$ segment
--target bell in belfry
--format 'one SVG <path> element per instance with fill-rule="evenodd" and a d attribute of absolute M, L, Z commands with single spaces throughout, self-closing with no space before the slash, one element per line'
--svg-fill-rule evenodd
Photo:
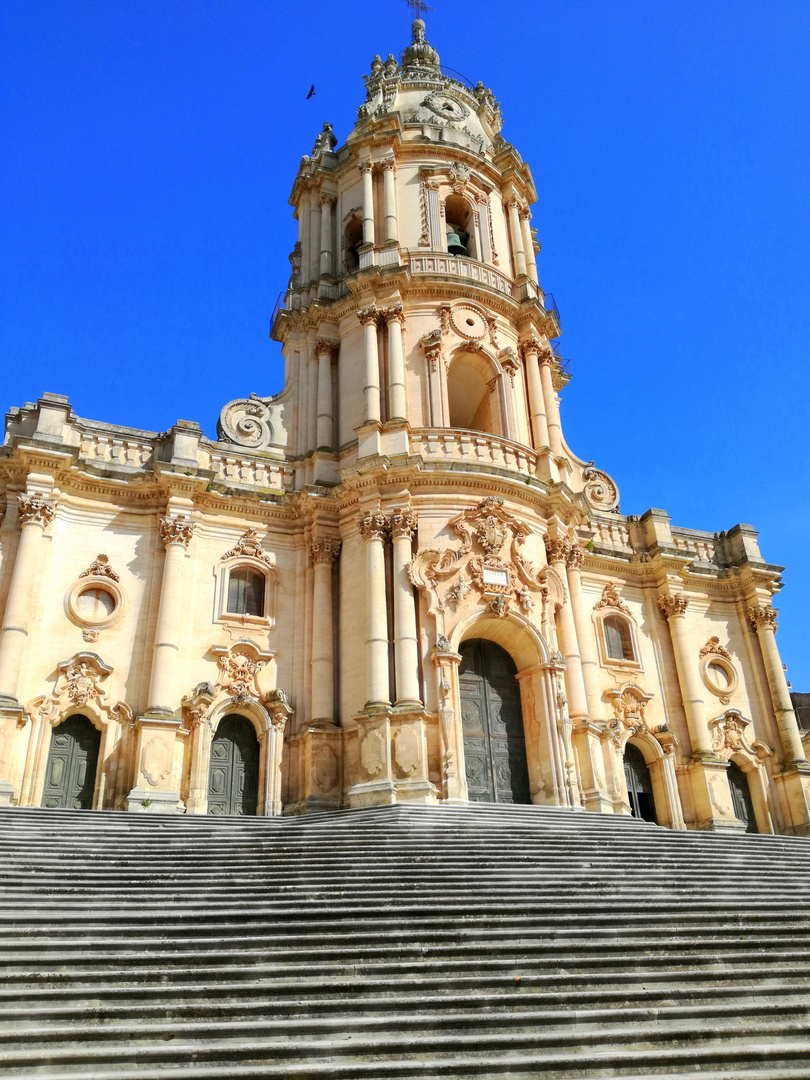
<path fill-rule="evenodd" d="M 468 251 L 467 246 L 468 234 L 461 230 L 456 230 L 456 227 L 448 225 L 446 235 L 448 252 L 457 255 L 467 255 Z"/>

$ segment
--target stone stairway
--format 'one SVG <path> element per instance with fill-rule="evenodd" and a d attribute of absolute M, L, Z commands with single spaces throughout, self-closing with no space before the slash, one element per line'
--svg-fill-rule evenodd
<path fill-rule="evenodd" d="M 796 838 L 671 832 L 630 819 L 536 807 L 398 806 L 285 819 L 207 818 L 0 808 L 0 1076 L 77 1080 L 151 1080 L 181 1074 L 185 1080 L 367 1078 L 607 1077 L 778 1080 L 810 1077 L 810 842 Z"/>

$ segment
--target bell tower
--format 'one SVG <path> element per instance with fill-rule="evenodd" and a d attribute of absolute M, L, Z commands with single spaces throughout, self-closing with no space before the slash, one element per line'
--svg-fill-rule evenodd
<path fill-rule="evenodd" d="M 557 394 L 568 377 L 548 342 L 560 334 L 557 307 L 539 285 L 530 208 L 537 197 L 530 170 L 513 146 L 501 136 L 501 110 L 491 91 L 441 67 L 437 51 L 426 41 L 424 21 L 416 19 L 401 59 L 375 57 L 365 78 L 366 98 L 344 146 L 338 147 L 330 125 L 325 123 L 310 154 L 303 156 L 290 198 L 299 227 L 288 291 L 273 324 L 272 335 L 283 343 L 288 375 L 283 405 L 296 461 L 296 486 L 335 484 L 347 462 L 412 454 L 415 432 L 469 431 L 484 455 L 502 455 L 506 446 L 532 449 L 532 476 L 544 482 L 583 484 L 562 440 Z"/>

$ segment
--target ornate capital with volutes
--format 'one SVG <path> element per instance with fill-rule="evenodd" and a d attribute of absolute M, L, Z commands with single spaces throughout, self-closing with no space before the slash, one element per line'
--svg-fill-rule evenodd
<path fill-rule="evenodd" d="M 689 603 L 688 599 L 681 594 L 677 595 L 659 594 L 657 601 L 659 608 L 667 619 L 678 616 L 684 615 Z"/>
<path fill-rule="evenodd" d="M 539 356 L 544 344 L 544 343 L 536 334 L 532 334 L 519 342 L 519 351 L 524 363 L 530 355 Z"/>
<path fill-rule="evenodd" d="M 319 357 L 323 355 L 329 355 L 332 359 L 337 355 L 339 348 L 339 343 L 332 339 L 324 338 L 318 338 L 316 341 L 316 353 Z"/>
<path fill-rule="evenodd" d="M 372 513 L 368 511 L 358 518 L 358 525 L 363 539 L 367 541 L 374 540 L 383 540 L 388 531 L 388 521 L 385 515 L 380 512 L 376 512 Z"/>
<path fill-rule="evenodd" d="M 337 201 L 337 197 L 335 193 L 321 191 L 318 200 L 321 207 L 329 206 L 331 209 L 335 206 Z"/>
<path fill-rule="evenodd" d="M 176 517 L 163 516 L 159 518 L 159 534 L 166 550 L 172 545 L 180 545 L 187 550 L 197 524 L 193 522 L 185 515 L 181 514 Z"/>
<path fill-rule="evenodd" d="M 331 566 L 336 560 L 341 548 L 341 544 L 340 540 L 324 537 L 310 540 L 309 547 L 310 557 L 313 565 L 322 564 L 328 564 Z"/>
<path fill-rule="evenodd" d="M 365 159 L 359 163 L 359 169 L 362 174 L 371 173 L 373 166 L 373 162 L 369 159 Z"/>
<path fill-rule="evenodd" d="M 380 315 L 387 325 L 395 320 L 404 325 L 405 319 L 405 314 L 401 303 L 397 303 L 389 307 L 380 309 Z"/>
<path fill-rule="evenodd" d="M 582 547 L 577 543 L 571 541 L 566 558 L 566 564 L 570 569 L 577 570 L 581 568 L 585 557 L 585 553 Z"/>
<path fill-rule="evenodd" d="M 778 626 L 777 622 L 778 610 L 769 605 L 760 604 L 749 606 L 747 610 L 748 619 L 757 630 L 762 629 L 769 629 L 776 631 Z"/>
<path fill-rule="evenodd" d="M 375 304 L 370 304 L 372 305 L 359 309 L 356 314 L 360 322 L 364 327 L 370 324 L 375 324 L 378 322 L 379 314 Z"/>
<path fill-rule="evenodd" d="M 566 561 L 572 546 L 569 541 L 563 538 L 554 538 L 546 536 L 544 539 L 546 549 L 547 559 L 549 563 L 562 562 Z"/>
<path fill-rule="evenodd" d="M 391 533 L 393 537 L 404 537 L 410 540 L 414 536 L 416 529 L 416 518 L 410 510 L 397 510 L 390 514 L 388 520 Z"/>
<path fill-rule="evenodd" d="M 23 494 L 18 496 L 18 509 L 21 525 L 36 524 L 44 530 L 54 519 L 56 503 L 54 499 L 45 497 L 42 493 L 35 492 L 30 495 Z"/>
<path fill-rule="evenodd" d="M 390 159 L 383 161 L 382 166 L 382 172 L 395 171 L 396 167 L 396 163 L 394 159 Z"/>

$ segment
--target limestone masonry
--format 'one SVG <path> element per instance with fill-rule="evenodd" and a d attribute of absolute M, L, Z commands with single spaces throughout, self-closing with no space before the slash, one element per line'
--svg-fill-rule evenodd
<path fill-rule="evenodd" d="M 52 393 L 8 413 L 0 470 L 4 515 L 0 532 L 0 802 L 29 806 L 272 816 L 400 802 L 523 802 L 643 817 L 673 828 L 810 834 L 810 770 L 774 639 L 781 568 L 764 562 L 749 525 L 716 534 L 674 527 L 662 509 L 624 516 L 614 479 L 567 448 L 560 424 L 559 397 L 571 377 L 554 344 L 561 332 L 556 305 L 538 284 L 531 171 L 501 132 L 500 106 L 488 89 L 445 75 L 418 19 L 401 60 L 374 58 L 356 124 L 341 148 L 327 123 L 302 161 L 289 198 L 299 227 L 285 299 L 273 315 L 272 336 L 282 343 L 287 375 L 280 394 L 231 400 L 221 411 L 216 442 L 185 420 L 161 435 L 76 417 L 67 398 Z"/>

